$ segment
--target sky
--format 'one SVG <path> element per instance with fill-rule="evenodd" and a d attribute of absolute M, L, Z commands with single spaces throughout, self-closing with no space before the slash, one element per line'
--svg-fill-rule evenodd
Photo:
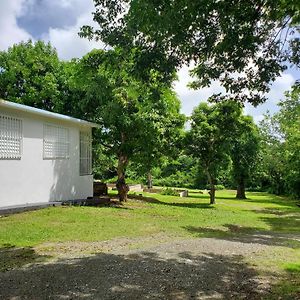
<path fill-rule="evenodd" d="M 94 7 L 92 0 L 0 0 L 0 50 L 6 50 L 15 43 L 30 39 L 35 40 L 39 39 L 50 42 L 56 49 L 60 58 L 66 60 L 76 57 L 81 57 L 88 52 L 95 48 L 104 48 L 102 43 L 80 38 L 77 33 L 82 25 L 94 25 L 92 18 L 92 14 Z M 300 77 L 299 71 L 290 69 L 284 72 L 273 84 L 269 93 L 267 102 L 255 108 L 247 104 L 245 107 L 245 113 L 253 116 L 254 120 L 258 122 L 262 119 L 264 114 L 268 111 L 272 114 L 279 110 L 277 104 L 284 96 L 284 92 L 289 90 L 294 81 Z M 191 81 L 187 65 L 178 72 L 179 80 L 173 85 L 182 103 L 182 112 L 189 116 L 192 112 L 193 108 L 213 94 L 223 90 L 216 81 L 208 88 L 200 89 L 195 91 L 188 88 L 187 83 Z"/>

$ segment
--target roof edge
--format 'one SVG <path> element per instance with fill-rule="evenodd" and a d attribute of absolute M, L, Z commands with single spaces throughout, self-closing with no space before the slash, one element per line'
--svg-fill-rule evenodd
<path fill-rule="evenodd" d="M 74 123 L 78 125 L 82 125 L 96 128 L 100 128 L 100 125 L 87 121 L 71 117 L 66 115 L 55 113 L 45 110 L 36 108 L 29 106 L 0 99 L 0 107 L 2 107 L 14 109 L 25 112 L 45 117 L 47 117 L 68 122 Z"/>

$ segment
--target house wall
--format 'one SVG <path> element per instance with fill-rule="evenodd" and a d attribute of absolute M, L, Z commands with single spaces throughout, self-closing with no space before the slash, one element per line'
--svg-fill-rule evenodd
<path fill-rule="evenodd" d="M 30 203 L 35 203 L 64 200 L 85 199 L 93 194 L 93 175 L 79 176 L 79 135 L 80 131 L 89 131 L 92 129 L 88 126 L 83 126 L 50 118 L 39 117 L 33 114 L 22 112 L 15 110 L 0 107 L 0 114 L 16 117 L 22 120 L 23 134 L 22 155 L 20 160 L 6 160 L 0 159 L 0 207 Z M 43 159 L 43 127 L 45 123 L 69 128 L 70 146 L 70 159 Z"/>

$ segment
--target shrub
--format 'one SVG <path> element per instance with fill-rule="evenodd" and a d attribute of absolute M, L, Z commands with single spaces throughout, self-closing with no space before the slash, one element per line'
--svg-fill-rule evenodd
<path fill-rule="evenodd" d="M 178 194 L 174 189 L 167 187 L 165 188 L 163 188 L 161 192 L 162 196 L 163 195 L 178 196 Z"/>
<path fill-rule="evenodd" d="M 225 186 L 221 184 L 216 184 L 215 186 L 215 190 L 221 190 L 225 189 Z M 210 190 L 210 185 L 206 185 L 206 189 L 209 190 Z"/>

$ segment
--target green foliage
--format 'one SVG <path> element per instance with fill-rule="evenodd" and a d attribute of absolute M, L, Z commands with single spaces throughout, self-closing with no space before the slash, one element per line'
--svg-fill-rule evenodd
<path fill-rule="evenodd" d="M 261 129 L 261 133 L 263 140 L 263 147 L 261 153 L 263 167 L 261 177 L 262 185 L 269 188 L 272 191 L 277 194 L 282 194 L 284 193 L 298 197 L 300 197 L 300 156 L 299 158 L 300 146 L 300 87 L 296 85 L 291 91 L 286 93 L 285 97 L 286 98 L 279 103 L 280 111 L 273 116 L 266 116 L 264 120 L 260 123 Z"/>
<path fill-rule="evenodd" d="M 75 67 L 74 78 L 74 84 L 81 92 L 81 98 L 79 110 L 89 118 L 101 125 L 102 129 L 95 133 L 95 138 L 103 146 L 108 157 L 114 157 L 118 159 L 117 174 L 119 179 L 125 186 L 125 172 L 131 160 L 140 165 L 141 172 L 146 172 L 158 164 L 161 156 L 169 153 L 170 149 L 175 148 L 177 141 L 180 137 L 185 118 L 180 113 L 180 102 L 168 83 L 161 82 L 161 74 L 156 70 L 151 70 L 146 83 L 135 71 L 139 54 L 138 49 L 133 49 L 129 52 L 121 49 L 107 50 L 94 50 L 82 58 Z"/>
<path fill-rule="evenodd" d="M 236 120 L 236 129 L 234 133 L 234 137 L 231 142 L 231 146 L 230 155 L 232 163 L 232 171 L 233 179 L 237 187 L 237 198 L 245 198 L 245 186 L 247 181 L 249 180 L 257 165 L 258 154 L 259 148 L 259 132 L 258 128 L 254 123 L 251 117 L 247 116 L 242 116 Z"/>
<path fill-rule="evenodd" d="M 0 98 L 10 101 L 48 110 L 52 111 L 61 112 L 61 106 L 64 98 L 63 95 L 66 89 L 64 82 L 63 70 L 64 70 L 63 64 L 59 60 L 55 49 L 49 44 L 39 41 L 35 43 L 28 41 L 13 46 L 6 51 L 0 51 Z"/>
<path fill-rule="evenodd" d="M 200 164 L 207 176 L 211 191 L 211 202 L 214 203 L 214 185 L 217 183 L 216 180 L 220 171 L 228 166 L 230 159 L 231 136 L 236 127 L 236 121 L 241 115 L 241 108 L 236 103 L 229 101 L 213 105 L 209 105 L 206 103 L 201 103 L 194 111 L 191 117 L 191 129 L 187 135 L 187 150 L 189 154 L 199 161 Z"/>
<path fill-rule="evenodd" d="M 219 80 L 226 90 L 227 96 L 215 95 L 210 99 L 217 100 L 230 98 L 243 102 L 248 101 L 256 105 L 266 100 L 264 95 L 269 89 L 269 84 L 286 68 L 285 63 L 287 61 L 299 66 L 299 38 L 297 33 L 300 16 L 299 1 L 273 0 L 262 1 L 232 0 L 171 1 L 125 0 L 117 1 L 111 0 L 94 0 L 95 6 L 94 21 L 98 23 L 96 28 L 89 26 L 82 26 L 80 34 L 85 37 L 99 39 L 113 47 L 118 46 L 130 48 L 137 45 L 141 50 L 141 56 L 146 65 L 172 65 L 179 67 L 184 63 L 195 62 L 195 67 L 192 73 L 196 78 L 191 87 L 196 88 L 209 86 L 214 80 Z"/>
<path fill-rule="evenodd" d="M 169 187 L 165 187 L 167 188 L 163 188 L 160 194 L 162 195 L 177 196 L 178 196 L 178 192 L 175 190 Z"/>
<path fill-rule="evenodd" d="M 176 159 L 172 160 L 168 159 L 164 161 L 164 162 L 160 167 L 153 170 L 153 181 L 154 185 L 163 186 L 176 187 L 195 188 L 200 187 L 199 185 L 203 180 L 199 180 L 198 171 L 198 167 L 195 159 L 180 152 Z M 206 178 L 205 181 L 203 185 L 206 183 Z"/>
<path fill-rule="evenodd" d="M 216 190 L 224 190 L 225 188 L 225 186 L 221 184 L 216 184 L 215 187 Z M 206 188 L 209 189 L 210 189 L 210 187 L 208 184 Z"/>
<path fill-rule="evenodd" d="M 168 139 L 170 134 L 171 128 L 176 127 L 178 123 L 183 123 L 183 118 L 178 122 L 180 104 L 178 100 L 166 85 L 159 83 L 159 76 L 154 72 L 150 82 L 146 83 L 139 81 L 132 75 L 131 70 L 135 57 L 135 52 L 128 53 L 124 53 L 120 50 L 111 50 L 107 51 L 99 50 L 95 50 L 88 54 L 79 62 L 76 75 L 77 79 L 77 84 L 85 93 L 82 103 L 83 109 L 86 113 L 91 115 L 95 121 L 102 125 L 103 129 L 99 134 L 99 139 L 103 141 L 107 147 L 115 154 L 119 152 L 124 152 L 129 157 L 137 156 L 145 151 L 145 144 L 156 145 L 163 143 L 162 139 Z"/>

